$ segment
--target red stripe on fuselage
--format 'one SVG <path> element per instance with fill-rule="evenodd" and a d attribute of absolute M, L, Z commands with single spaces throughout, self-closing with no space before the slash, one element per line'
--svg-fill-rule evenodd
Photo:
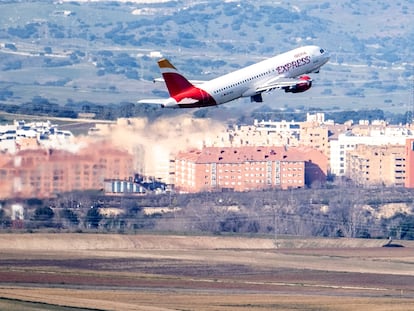
<path fill-rule="evenodd" d="M 192 88 L 184 92 L 178 94 L 174 96 L 172 96 L 177 102 L 177 103 L 180 107 L 187 108 L 192 108 L 212 106 L 217 105 L 217 104 L 213 97 L 205 91 L 199 88 L 193 86 Z M 188 102 L 192 100 L 196 101 L 192 103 Z"/>
<path fill-rule="evenodd" d="M 213 106 L 217 104 L 213 97 L 205 91 L 195 86 L 189 82 L 186 78 L 179 74 L 172 72 L 166 72 L 162 74 L 170 95 L 171 97 L 175 99 L 180 107 L 188 107 L 186 108 L 195 107 L 193 108 L 200 107 Z"/>

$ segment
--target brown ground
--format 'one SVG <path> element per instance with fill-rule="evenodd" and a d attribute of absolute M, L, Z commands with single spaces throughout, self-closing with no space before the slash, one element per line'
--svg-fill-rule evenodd
<path fill-rule="evenodd" d="M 403 248 L 383 248 L 384 241 L 364 240 L 279 239 L 277 249 L 273 240 L 265 239 L 219 237 L 195 237 L 140 235 L 48 234 L 31 234 L 23 235 L 1 234 L 0 239 L 0 310 L 74 310 L 66 306 L 104 310 L 309 310 L 414 310 L 414 244 L 405 242 Z"/>

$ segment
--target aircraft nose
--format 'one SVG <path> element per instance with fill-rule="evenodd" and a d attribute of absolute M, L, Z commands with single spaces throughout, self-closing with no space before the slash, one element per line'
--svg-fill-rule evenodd
<path fill-rule="evenodd" d="M 321 48 L 320 47 L 320 52 L 319 50 L 321 57 L 322 55 L 322 59 L 324 64 L 329 61 L 330 57 L 330 55 L 325 49 Z"/>

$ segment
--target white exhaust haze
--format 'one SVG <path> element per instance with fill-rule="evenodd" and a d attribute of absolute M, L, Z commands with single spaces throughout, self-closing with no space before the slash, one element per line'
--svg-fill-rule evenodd
<path fill-rule="evenodd" d="M 137 172 L 147 176 L 151 176 L 162 179 L 163 181 L 168 182 L 170 167 L 170 160 L 174 158 L 175 154 L 180 151 L 185 151 L 192 148 L 201 148 L 204 146 L 213 146 L 218 144 L 222 135 L 226 129 L 225 125 L 211 119 L 194 119 L 187 115 L 168 117 L 154 120 L 150 122 L 147 118 L 137 118 L 119 119 L 116 124 L 105 124 L 97 125 L 99 132 L 99 137 L 111 140 L 114 146 L 127 150 L 133 154 L 135 159 L 134 167 Z"/>

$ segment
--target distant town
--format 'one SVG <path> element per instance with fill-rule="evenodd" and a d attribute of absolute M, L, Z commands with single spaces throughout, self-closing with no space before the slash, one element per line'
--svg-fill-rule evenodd
<path fill-rule="evenodd" d="M 0 162 L 0 195 L 2 199 L 39 197 L 44 198 L 52 197 L 59 193 L 80 190 L 102 190 L 107 194 L 121 193 L 140 194 L 170 191 L 181 193 L 190 193 L 218 191 L 243 191 L 267 189 L 289 189 L 310 187 L 339 179 L 346 179 L 365 187 L 380 186 L 413 188 L 414 184 L 413 166 L 414 162 L 414 134 L 412 125 L 389 125 L 383 120 L 355 122 L 351 120 L 341 125 L 325 119 L 324 113 L 308 114 L 305 122 L 287 121 L 255 120 L 252 124 L 231 126 L 205 134 L 205 138 L 194 146 L 173 150 L 164 149 L 149 151 L 145 143 L 132 146 L 116 144 L 108 135 L 116 132 L 133 130 L 139 122 L 133 119 L 120 119 L 114 124 L 98 124 L 89 130 L 88 135 L 75 136 L 69 131 L 62 130 L 50 121 L 36 122 L 14 121 L 14 123 L 0 126 L 0 148 L 2 155 Z M 150 150 L 163 146 L 150 146 Z"/>

